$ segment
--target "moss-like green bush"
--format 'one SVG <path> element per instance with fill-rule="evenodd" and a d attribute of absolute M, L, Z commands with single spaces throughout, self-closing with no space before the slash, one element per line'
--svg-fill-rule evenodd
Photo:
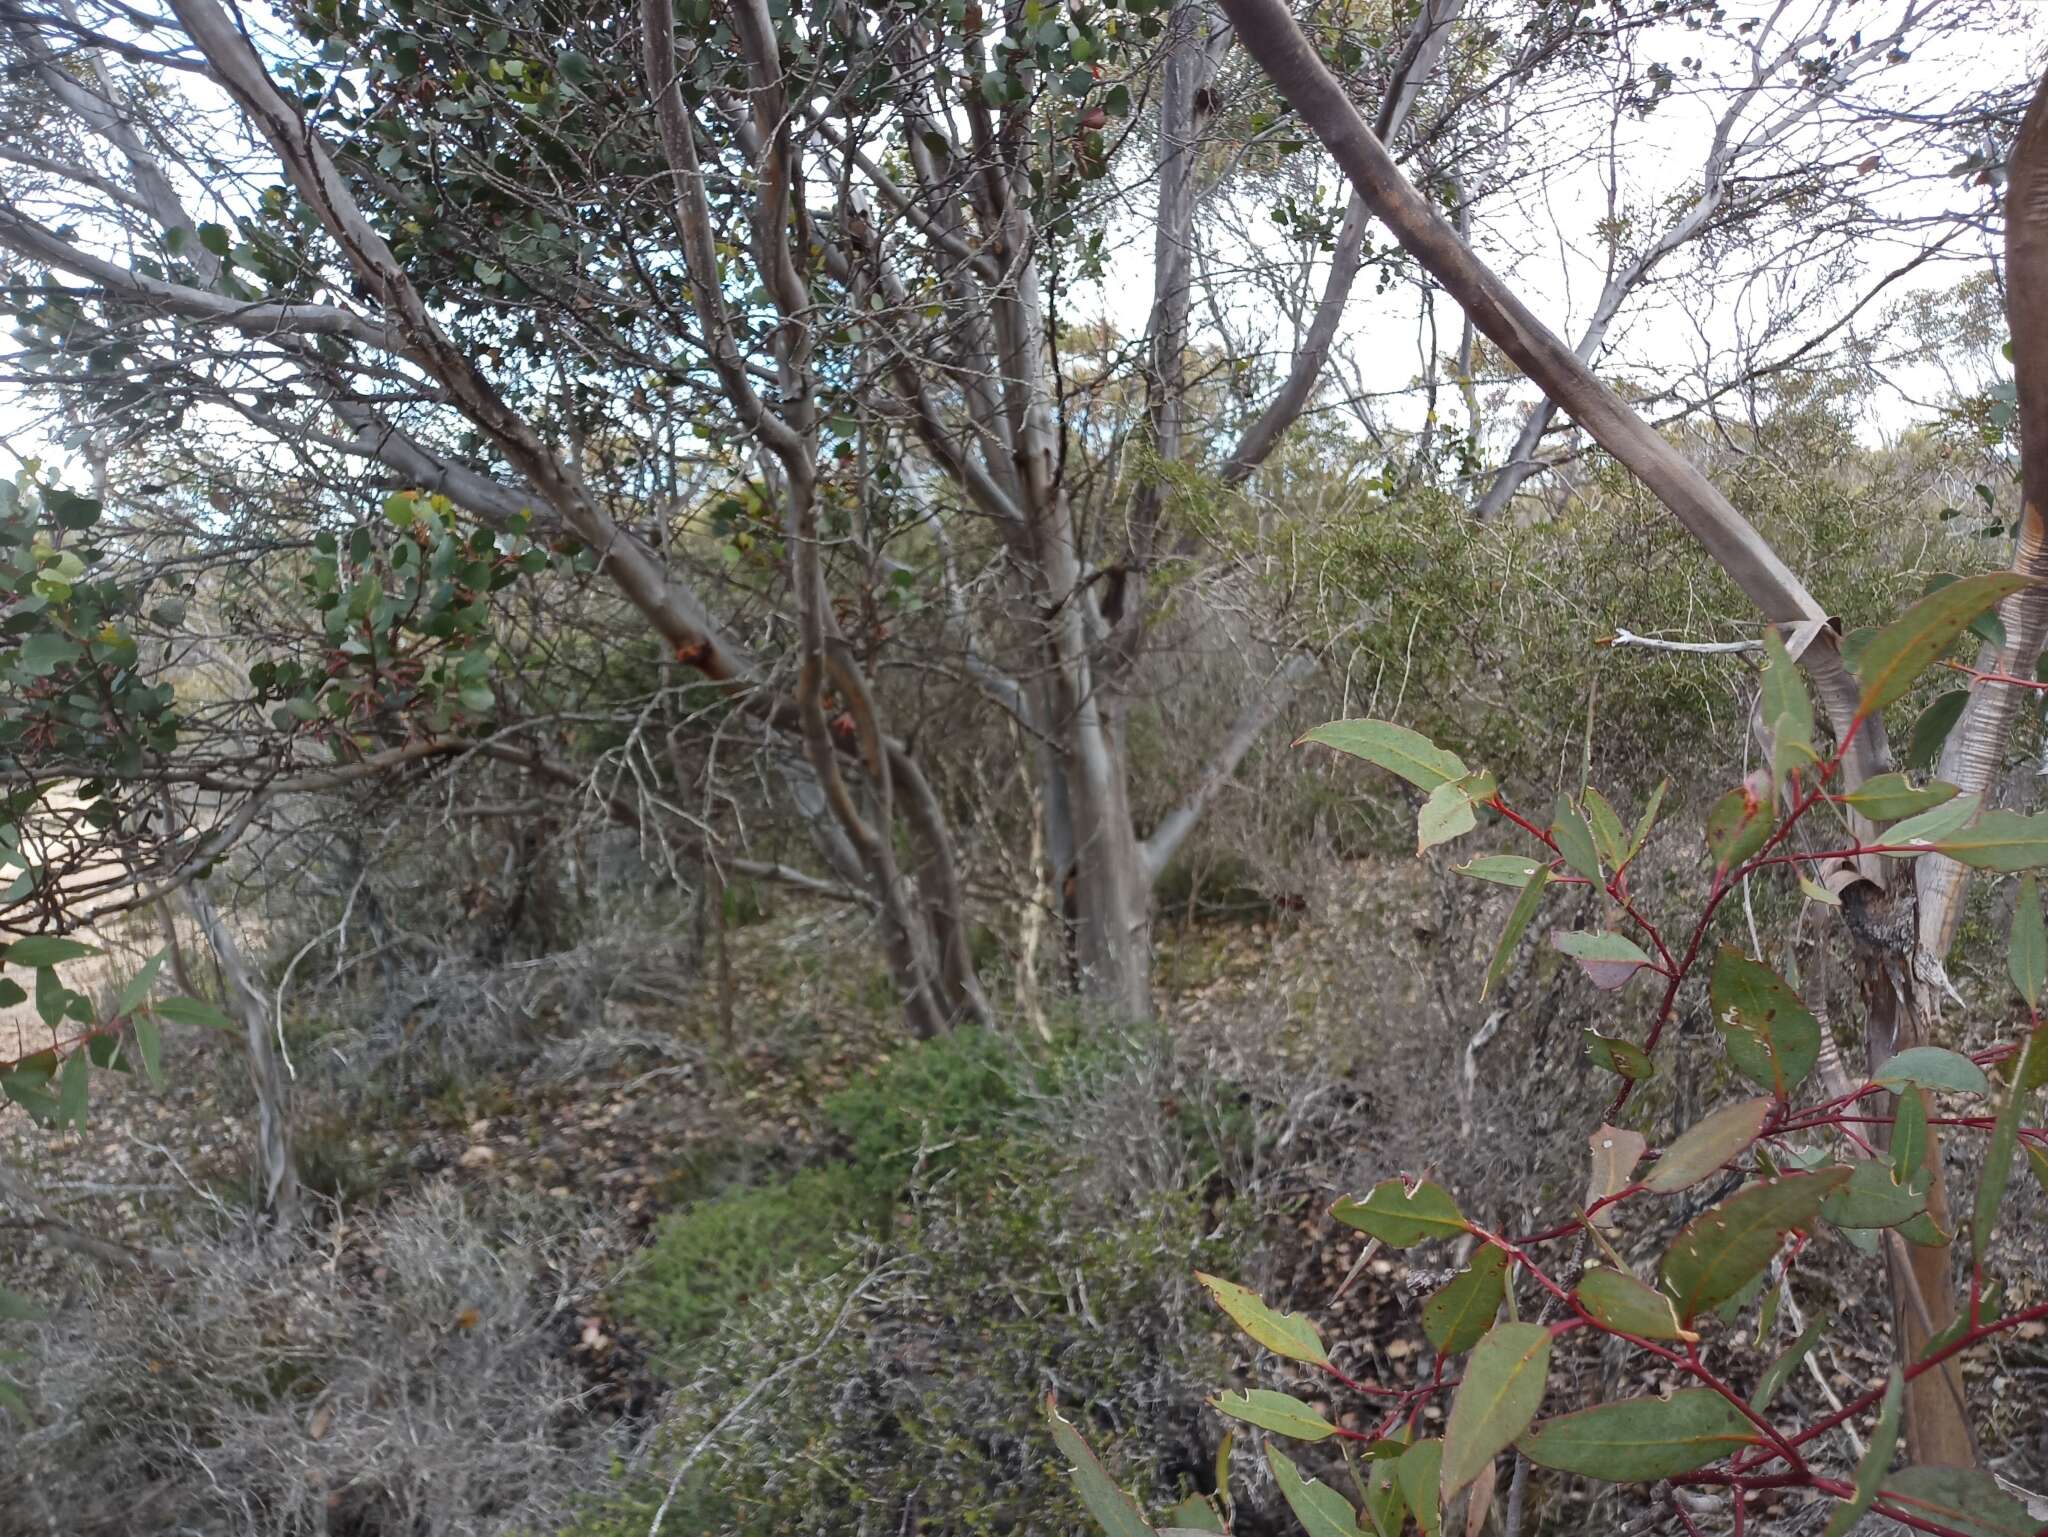
<path fill-rule="evenodd" d="M 1039 1413 L 1047 1391 L 1088 1423 L 1099 1452 L 1148 1505 L 1162 1506 L 1196 1483 L 1214 1456 L 1200 1385 L 1223 1369 L 1220 1334 L 1195 1291 L 1192 1271 L 1232 1265 L 1242 1228 L 1191 1195 L 1154 1196 L 1127 1204 L 1098 1200 L 1030 1145 L 1018 1144 L 993 1168 L 978 1162 L 957 1203 L 930 1211 L 917 1233 L 823 1276 L 785 1278 L 706 1341 L 667 1431 L 677 1455 L 693 1446 L 759 1383 L 792 1359 L 804 1362 L 771 1397 L 733 1418 L 681 1482 L 663 1529 L 735 1537 L 895 1531 L 968 1535 L 1081 1532 L 1088 1526 Z M 640 1537 L 664 1489 L 626 1475 L 572 1537 Z"/>
<path fill-rule="evenodd" d="M 1018 1077 L 1030 1067 L 1019 1048 L 986 1030 L 963 1029 L 899 1050 L 872 1073 L 831 1096 L 823 1106 L 831 1126 L 848 1142 L 851 1161 L 869 1191 L 884 1197 L 901 1193 L 916 1176 L 929 1177 L 956 1167 L 977 1147 L 1003 1138 L 1007 1119 L 1019 1104 Z"/>
<path fill-rule="evenodd" d="M 738 1189 L 692 1205 L 661 1222 L 644 1264 L 622 1293 L 621 1308 L 639 1326 L 678 1352 L 705 1339 L 762 1293 L 793 1276 L 802 1284 L 828 1274 L 843 1257 L 841 1250 L 847 1235 L 873 1225 L 880 1210 L 867 1185 L 849 1165 L 833 1164 L 760 1187 Z"/>

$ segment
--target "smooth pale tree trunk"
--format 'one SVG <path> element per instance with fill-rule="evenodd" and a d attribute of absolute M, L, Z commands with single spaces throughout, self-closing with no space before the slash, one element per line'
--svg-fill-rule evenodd
<path fill-rule="evenodd" d="M 257 1112 L 254 1170 L 258 1213 L 267 1226 L 287 1229 L 298 1219 L 299 1187 L 291 1143 L 290 1097 L 269 1011 L 250 974 L 238 940 L 201 880 L 196 878 L 180 889 L 177 899 L 210 948 L 222 977 L 227 1009 L 242 1029 Z"/>

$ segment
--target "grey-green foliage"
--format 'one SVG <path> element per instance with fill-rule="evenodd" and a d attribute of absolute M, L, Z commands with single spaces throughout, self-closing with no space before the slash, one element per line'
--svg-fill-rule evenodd
<path fill-rule="evenodd" d="M 1199 1372 L 1216 1367 L 1214 1336 L 1193 1293 L 1192 1273 L 1241 1253 L 1248 1226 L 1239 1205 L 1210 1188 L 1214 1141 L 1243 1131 L 1189 1109 L 1168 1134 L 1177 1145 L 1109 1171 L 1074 1142 L 1122 1090 L 1150 1096 L 1161 1042 L 1108 1044 L 1076 1035 L 1037 1050 L 976 1032 L 907 1048 L 828 1104 L 851 1160 L 705 1201 L 667 1219 L 621 1307 L 629 1320 L 663 1337 L 677 1400 L 663 1442 L 680 1456 L 780 1369 L 769 1396 L 728 1422 L 679 1486 L 668 1529 L 708 1533 L 1078 1531 L 1082 1517 L 1032 1408 L 1048 1388 L 1120 1429 L 1096 1439 L 1121 1476 L 1163 1496 L 1206 1457 Z M 631 1473 L 574 1529 L 577 1537 L 645 1532 L 663 1490 Z M 760 1243 L 764 1264 L 732 1255 Z M 1194 1091 L 1192 1103 L 1230 1100 Z"/>

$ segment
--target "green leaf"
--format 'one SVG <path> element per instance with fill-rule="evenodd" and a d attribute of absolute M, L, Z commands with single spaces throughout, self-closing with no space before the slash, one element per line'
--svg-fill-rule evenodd
<path fill-rule="evenodd" d="M 1758 793 L 1759 786 L 1746 783 L 1725 794 L 1709 812 L 1705 830 L 1706 845 L 1717 869 L 1724 872 L 1739 865 L 1760 850 L 1770 835 L 1774 822 L 1769 797 Z"/>
<path fill-rule="evenodd" d="M 1819 1023 L 1791 988 L 1775 972 L 1730 946 L 1723 946 L 1717 957 L 1709 986 L 1714 1023 L 1722 1033 L 1729 1057 L 1739 1071 L 1780 1098 L 1787 1098 L 1814 1067 L 1821 1045 Z"/>
<path fill-rule="evenodd" d="M 29 995 L 19 984 L 5 977 L 0 977 L 0 1008 L 11 1008 L 26 1001 Z"/>
<path fill-rule="evenodd" d="M 1972 1221 L 1972 1263 L 1981 1263 L 2009 1179 L 2022 1113 L 2044 1071 L 2048 1071 L 2048 1025 L 2031 1031 L 1994 1124 L 1976 1196 Z"/>
<path fill-rule="evenodd" d="M 1448 781 L 1431 791 L 1418 815 L 1417 854 L 1424 854 L 1432 847 L 1454 840 L 1475 830 L 1477 822 L 1472 799 L 1463 786 L 1464 780 Z"/>
<path fill-rule="evenodd" d="M 1785 1383 L 1822 1336 L 1831 1316 L 1818 1312 L 1787 1349 L 1771 1365 L 1760 1379 L 1749 1400 L 1752 1410 L 1760 1414 L 1765 1412 Z"/>
<path fill-rule="evenodd" d="M 1554 930 L 1551 935 L 1551 946 L 1577 960 L 1588 978 L 1596 988 L 1609 991 L 1623 986 L 1641 969 L 1655 966 L 1650 957 L 1624 935 L 1605 930 Z"/>
<path fill-rule="evenodd" d="M 1491 1328 L 1504 1296 L 1507 1256 L 1501 1248 L 1488 1243 L 1473 1256 L 1470 1266 L 1436 1291 L 1423 1304 L 1424 1332 L 1438 1352 L 1449 1356 L 1470 1348 Z"/>
<path fill-rule="evenodd" d="M 133 1012 L 146 1000 L 158 973 L 166 959 L 168 951 L 159 951 L 148 960 L 137 974 L 124 986 L 115 1004 L 114 1016 L 119 1019 Z"/>
<path fill-rule="evenodd" d="M 1899 1367 L 1894 1364 L 1882 1399 L 1878 1421 L 1857 1467 L 1852 1498 L 1835 1506 L 1822 1537 L 1845 1537 L 1872 1505 L 1891 1462 L 1897 1443 L 1903 1399 L 1904 1380 Z"/>
<path fill-rule="evenodd" d="M 1190 1494 L 1168 1513 L 1166 1526 L 1161 1529 L 1162 1537 L 1169 1533 L 1205 1532 L 1220 1537 L 1226 1537 L 1227 1530 L 1212 1500 L 1199 1494 Z"/>
<path fill-rule="evenodd" d="M 1498 941 L 1483 982 L 1481 996 L 1482 1002 L 1506 974 L 1513 961 L 1515 952 L 1541 905 L 1544 888 L 1550 877 L 1546 867 L 1538 865 L 1527 878 Z"/>
<path fill-rule="evenodd" d="M 1902 1184 L 1887 1163 L 1874 1160 L 1857 1160 L 1850 1164 L 1850 1180 L 1824 1201 L 1821 1216 L 1840 1228 L 1866 1229 L 1894 1227 L 1925 1211 L 1931 1175 L 1925 1170 Z"/>
<path fill-rule="evenodd" d="M 1266 1305 L 1256 1294 L 1232 1282 L 1196 1271 L 1196 1278 L 1211 1292 L 1220 1307 L 1252 1339 L 1277 1355 L 1318 1365 L 1330 1364 L 1327 1352 L 1313 1323 L 1303 1315 L 1277 1312 Z"/>
<path fill-rule="evenodd" d="M 1756 1140 L 1769 1116 L 1774 1101 L 1768 1098 L 1757 1098 L 1721 1107 L 1676 1138 L 1649 1171 L 1643 1182 L 1649 1191 L 1667 1195 L 1684 1189 L 1714 1174 Z"/>
<path fill-rule="evenodd" d="M 2004 872 L 2014 872 L 2048 865 L 2048 813 L 2030 816 L 2003 810 L 1986 811 L 1975 824 L 1932 840 L 1939 851 L 1969 867 Z"/>
<path fill-rule="evenodd" d="M 1717 1392 L 1703 1387 L 1678 1390 L 1669 1397 L 1645 1396 L 1600 1405 L 1548 1420 L 1517 1441 L 1518 1451 L 1539 1466 L 1619 1483 L 1652 1481 L 1692 1472 L 1760 1441 L 1757 1426 Z"/>
<path fill-rule="evenodd" d="M 1625 863 L 1632 862 L 1646 844 L 1655 823 L 1663 802 L 1672 782 L 1667 778 L 1657 786 L 1637 823 L 1630 840 Z"/>
<path fill-rule="evenodd" d="M 1225 1415 L 1289 1437 L 1310 1441 L 1320 1441 L 1334 1434 L 1334 1429 L 1315 1408 L 1284 1393 L 1256 1389 L 1237 1393 L 1225 1393 L 1211 1400 L 1212 1405 Z"/>
<path fill-rule="evenodd" d="M 149 1011 L 161 1019 L 177 1024 L 233 1032 L 236 1028 L 233 1022 L 221 1009 L 205 1001 L 183 996 L 173 996 L 156 1001 Z"/>
<path fill-rule="evenodd" d="M 1593 835 L 1591 829 L 1563 797 L 1559 797 L 1553 815 L 1550 833 L 1567 866 L 1598 890 L 1603 889 L 1605 884 Z"/>
<path fill-rule="evenodd" d="M 1590 1062 L 1633 1082 L 1643 1081 L 1655 1075 L 1654 1062 L 1641 1047 L 1631 1042 L 1602 1035 L 1589 1028 L 1582 1033 Z"/>
<path fill-rule="evenodd" d="M 1993 1476 L 1975 1469 L 1923 1466 L 1906 1468 L 1885 1478 L 1879 1498 L 1888 1506 L 1970 1537 L 2035 1537 L 2041 1523 L 2031 1517 L 2024 1506 L 2005 1493 Z"/>
<path fill-rule="evenodd" d="M 1881 834 L 1878 841 L 1884 846 L 1897 847 L 1911 845 L 1929 850 L 1940 840 L 1963 828 L 1978 812 L 1982 796 L 1972 793 L 1959 796 L 1941 805 L 1898 823 Z"/>
<path fill-rule="evenodd" d="M 222 225 L 210 222 L 199 225 L 197 231 L 201 244 L 216 257 L 225 258 L 230 254 L 232 239 L 230 232 Z"/>
<path fill-rule="evenodd" d="M 74 1051 L 65 1061 L 59 1076 L 60 1089 L 57 1116 L 59 1124 L 76 1126 L 81 1129 L 85 1128 L 90 1067 L 90 1062 L 86 1052 Z"/>
<path fill-rule="evenodd" d="M 1919 1092 L 1905 1092 L 1898 1097 L 1890 1148 L 1892 1169 L 1896 1178 L 1902 1182 L 1910 1179 L 1919 1172 L 1924 1162 L 1929 1140 L 1926 1103 Z"/>
<path fill-rule="evenodd" d="M 1674 1341 L 1696 1340 L 1698 1335 L 1680 1325 L 1672 1300 L 1629 1273 L 1602 1266 L 1587 1269 L 1575 1290 L 1576 1298 L 1589 1315 L 1608 1327 L 1642 1339 Z"/>
<path fill-rule="evenodd" d="M 1046 1395 L 1045 1409 L 1056 1446 L 1071 1465 L 1071 1477 L 1084 1505 L 1108 1537 L 1151 1537 L 1151 1529 L 1130 1496 L 1112 1479 L 1077 1430 L 1059 1414 L 1051 1394 Z"/>
<path fill-rule="evenodd" d="M 1886 707 L 1904 695 L 1921 672 L 1938 660 L 1979 615 L 2028 584 L 2026 577 L 2010 572 L 1994 572 L 1958 580 L 1921 599 L 1894 623 L 1881 629 L 1862 650 L 1857 670 L 1863 688 L 1856 715 L 1860 719 Z"/>
<path fill-rule="evenodd" d="M 1810 701 L 1796 666 L 1778 630 L 1773 626 L 1765 631 L 1765 663 L 1762 674 L 1760 707 L 1762 720 L 1773 741 L 1773 786 L 1783 786 L 1786 762 L 1801 751 L 1812 757 L 1813 723 Z"/>
<path fill-rule="evenodd" d="M 1282 1495 L 1309 1537 L 1361 1537 L 1356 1513 L 1342 1495 L 1313 1479 L 1303 1480 L 1295 1464 L 1269 1441 L 1266 1450 L 1268 1462 Z"/>
<path fill-rule="evenodd" d="M 565 50 L 555 55 L 555 68 L 560 75 L 571 84 L 580 87 L 588 85 L 596 76 L 596 66 L 588 56 L 575 50 Z"/>
<path fill-rule="evenodd" d="M 1738 1295 L 1768 1265 L 1786 1232 L 1811 1226 L 1826 1198 L 1849 1179 L 1850 1169 L 1835 1166 L 1810 1175 L 1791 1175 L 1754 1185 L 1700 1215 L 1682 1231 L 1665 1256 L 1660 1270 L 1664 1288 L 1672 1297 L 1683 1322 Z"/>
<path fill-rule="evenodd" d="M 1921 1046 L 1901 1051 L 1886 1060 L 1872 1081 L 1895 1090 L 1904 1085 L 1912 1084 L 1940 1091 L 1979 1094 L 1988 1093 L 1989 1083 L 1984 1071 L 1968 1058 L 1945 1048 Z"/>
<path fill-rule="evenodd" d="M 1916 788 L 1903 773 L 1893 772 L 1876 776 L 1866 781 L 1854 791 L 1839 798 L 1874 822 L 1885 822 L 1916 815 L 1953 800 L 1959 794 L 1958 787 L 1937 781 Z"/>
<path fill-rule="evenodd" d="M 1453 867 L 1454 872 L 1474 879 L 1517 888 L 1523 887 L 1537 870 L 1547 870 L 1547 866 L 1532 858 L 1515 855 L 1487 855 L 1477 857 L 1466 865 Z"/>
<path fill-rule="evenodd" d="M 1956 689 L 1941 694 L 1920 713 L 1910 730 L 1907 749 L 1901 761 L 1907 769 L 1930 770 L 1937 764 L 1946 740 L 1958 722 L 1971 697 L 1968 689 Z"/>
<path fill-rule="evenodd" d="M 49 966 L 104 953 L 99 948 L 73 940 L 49 936 L 32 936 L 15 941 L 5 949 L 6 965 L 25 968 Z"/>
<path fill-rule="evenodd" d="M 1332 1217 L 1397 1249 L 1406 1249 L 1426 1240 L 1457 1237 L 1470 1229 L 1451 1196 L 1442 1187 L 1425 1181 L 1410 1193 L 1401 1179 L 1388 1179 L 1377 1184 L 1362 1203 L 1346 1195 L 1331 1208 Z"/>
<path fill-rule="evenodd" d="M 1427 792 L 1444 783 L 1464 778 L 1469 771 L 1456 754 L 1448 752 L 1411 730 L 1383 721 L 1362 719 L 1326 723 L 1304 734 L 1296 743 L 1317 743 L 1365 760 L 1394 773 Z"/>
<path fill-rule="evenodd" d="M 2022 877 L 2009 937 L 2008 970 L 2016 988 L 2031 1009 L 2038 1009 L 2048 975 L 2048 928 L 2045 928 L 2036 877 L 2030 873 Z"/>
<path fill-rule="evenodd" d="M 1551 1345 L 1549 1329 L 1537 1324 L 1510 1322 L 1496 1327 L 1473 1348 L 1452 1404 L 1445 1431 L 1439 1487 L 1445 1505 L 1527 1429 L 1540 1406 L 1545 1390 Z"/>
<path fill-rule="evenodd" d="M 1609 870 L 1620 870 L 1630 856 L 1628 835 L 1615 809 L 1595 788 L 1587 787 L 1582 794 L 1581 803 L 1602 865 Z"/>
<path fill-rule="evenodd" d="M 1415 1442 L 1396 1462 L 1396 1473 L 1408 1504 L 1415 1515 L 1422 1537 L 1441 1537 L 1442 1528 L 1440 1498 L 1442 1443 L 1440 1439 L 1431 1438 Z"/>
<path fill-rule="evenodd" d="M 161 1048 L 160 1035 L 155 1022 L 148 1013 L 137 1013 L 132 1020 L 138 1054 L 147 1076 L 154 1087 L 161 1089 L 165 1084 L 160 1061 Z"/>
<path fill-rule="evenodd" d="M 1399 1446 L 1399 1440 L 1375 1442 L 1365 1487 L 1364 1514 L 1367 1522 L 1380 1537 L 1399 1537 L 1405 1521 L 1407 1500 L 1399 1475 L 1399 1457 L 1405 1454 L 1405 1447 L 1389 1452 L 1388 1448 Z M 1403 1440 L 1408 1432 L 1404 1430 L 1396 1434 Z"/>

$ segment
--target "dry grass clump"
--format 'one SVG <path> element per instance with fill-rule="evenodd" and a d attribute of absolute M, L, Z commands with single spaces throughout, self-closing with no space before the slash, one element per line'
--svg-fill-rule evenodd
<path fill-rule="evenodd" d="M 566 1347 L 577 1339 L 579 1254 L 593 1237 L 526 1214 L 485 1216 L 447 1186 L 432 1186 L 362 1225 L 352 1221 L 277 1253 L 232 1235 L 189 1243 L 186 1270 L 173 1278 L 94 1278 L 83 1295 L 36 1331 L 21 1374 L 33 1385 L 37 1422 L 0 1455 L 0 1534 L 201 1533 L 223 1537 L 450 1537 L 553 1528 L 624 1436 L 621 1427 L 587 1411 L 597 1388 L 570 1369 Z"/>

